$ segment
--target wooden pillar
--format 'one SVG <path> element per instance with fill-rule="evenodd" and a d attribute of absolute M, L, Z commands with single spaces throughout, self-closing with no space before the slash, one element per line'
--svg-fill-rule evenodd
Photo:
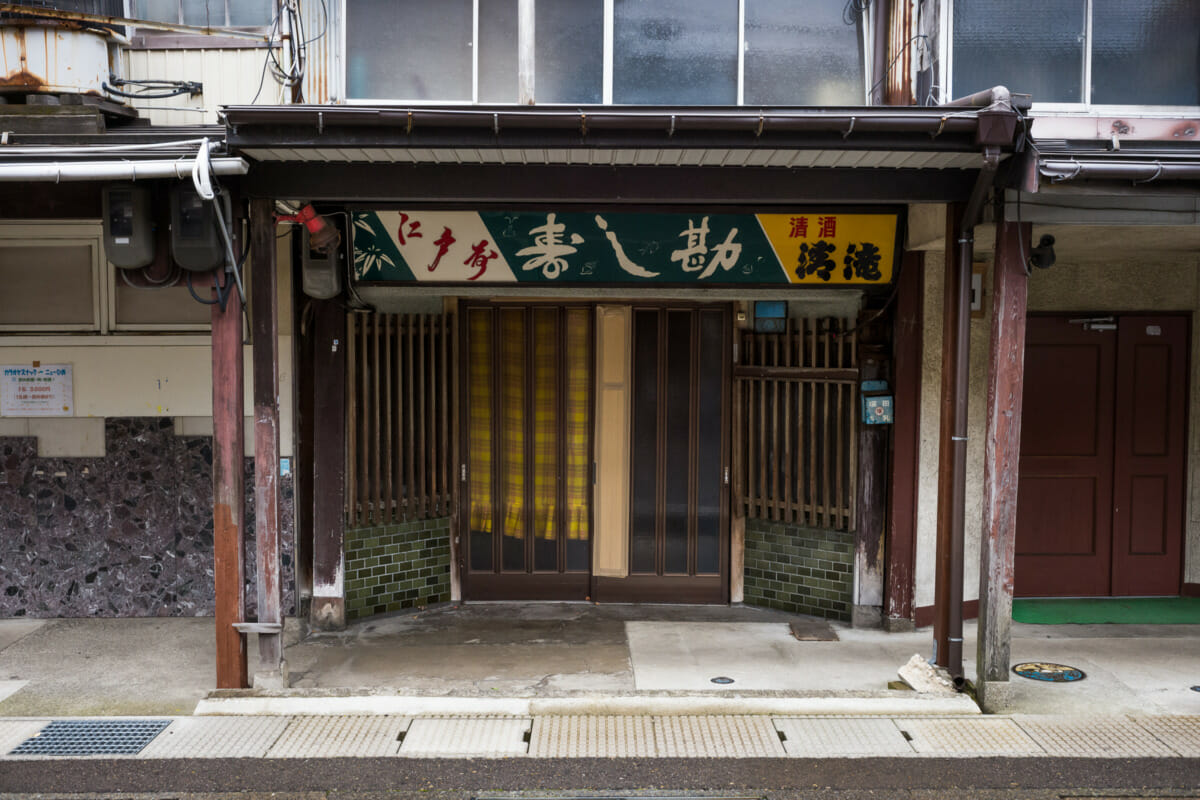
<path fill-rule="evenodd" d="M 745 587 L 745 542 L 746 525 L 744 477 L 745 460 L 744 453 L 744 385 L 734 376 L 731 380 L 732 396 L 731 408 L 732 432 L 731 438 L 732 484 L 730 492 L 730 552 L 730 603 L 744 603 Z M 743 339 L 743 331 L 735 321 L 732 327 L 733 346 L 732 351 L 732 369 L 736 370 L 742 358 L 741 348 Z M 740 311 L 745 306 L 739 305 L 734 307 Z"/>
<path fill-rule="evenodd" d="M 1011 616 L 1013 593 L 1026 317 L 1028 281 L 1024 245 L 1030 241 L 1032 225 L 1001 221 L 996 227 L 996 248 L 991 303 L 992 310 L 987 397 L 983 509 L 983 537 L 981 552 L 977 654 L 977 683 L 981 685 L 1009 680 Z"/>
<path fill-rule="evenodd" d="M 345 626 L 344 538 L 345 522 L 346 417 L 345 377 L 346 373 L 346 321 L 344 309 L 335 301 L 319 301 L 315 303 L 313 377 L 314 402 L 313 469 L 313 594 L 311 606 L 311 623 L 315 629 L 336 630 Z"/>
<path fill-rule="evenodd" d="M 882 625 L 884 574 L 884 536 L 886 515 L 887 459 L 889 425 L 864 425 L 859 428 L 857 447 L 858 451 L 855 546 L 855 595 L 852 608 L 852 623 L 853 627 L 876 628 Z M 889 380 L 886 352 L 874 325 L 865 325 L 860 334 L 860 380 Z"/>
<path fill-rule="evenodd" d="M 232 286 L 224 311 L 217 305 L 212 305 L 213 465 L 214 497 L 214 564 L 217 676 L 217 688 L 247 688 L 247 660 L 244 634 L 234 626 L 245 621 L 243 548 L 245 523 L 243 406 L 244 402 L 242 304 L 236 288 Z"/>
<path fill-rule="evenodd" d="M 250 213 L 252 345 L 254 415 L 255 534 L 257 581 L 257 607 L 259 654 L 259 672 L 279 672 L 282 664 L 282 608 L 279 507 L 280 503 L 279 476 L 280 436 L 279 419 L 278 284 L 273 200 L 266 198 L 256 198 L 251 201 Z"/>
<path fill-rule="evenodd" d="M 895 412 L 891 455 L 884 620 L 885 627 L 891 631 L 912 630 L 914 626 L 914 605 L 917 515 L 917 491 L 919 472 L 921 389 L 923 366 L 923 323 L 924 254 L 919 251 L 905 254 L 897 292 L 893 355 Z"/>

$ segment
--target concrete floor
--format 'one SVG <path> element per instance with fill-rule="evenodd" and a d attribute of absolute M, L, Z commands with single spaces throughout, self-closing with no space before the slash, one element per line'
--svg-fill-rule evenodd
<path fill-rule="evenodd" d="M 781 696 L 888 695 L 887 683 L 913 654 L 930 655 L 931 630 L 899 634 L 853 629 L 819 620 L 744 607 L 712 607 L 471 603 L 370 619 L 333 634 L 291 635 L 285 644 L 294 692 L 319 694 L 366 691 L 453 697 L 556 697 L 678 693 L 743 693 Z M 177 619 L 0 620 L 0 716 L 188 714 L 214 686 L 213 620 Z M 1013 661 L 1054 661 L 1084 669 L 1088 679 L 1073 684 L 1046 684 L 1013 676 L 1010 706 L 1000 710 L 1012 713 L 1200 714 L 1200 660 L 1200 626 L 1051 626 L 1014 624 Z M 965 629 L 966 676 L 973 678 L 974 624 Z M 836 634 L 838 641 L 800 641 L 790 631 L 793 621 L 818 638 Z M 712 684 L 718 675 L 735 679 L 733 685 Z M 257 648 L 250 641 L 252 671 Z"/>

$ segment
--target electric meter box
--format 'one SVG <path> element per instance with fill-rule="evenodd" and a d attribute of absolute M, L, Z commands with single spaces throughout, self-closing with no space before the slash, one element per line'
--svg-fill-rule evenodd
<path fill-rule="evenodd" d="M 151 212 L 151 194 L 149 188 L 131 183 L 105 185 L 102 195 L 102 202 L 104 226 L 104 247 L 107 260 L 117 267 L 124 269 L 137 269 L 150 265 L 154 259 L 154 229 Z"/>
<path fill-rule="evenodd" d="M 316 251 L 311 248 L 310 235 L 306 227 L 300 225 L 301 235 L 301 268 L 302 290 L 305 295 L 317 299 L 328 299 L 339 296 L 342 291 L 342 250 L 341 246 L 332 248 L 327 252 Z"/>
<path fill-rule="evenodd" d="M 202 198 L 189 183 L 181 183 L 171 192 L 171 250 L 173 259 L 180 267 L 192 271 L 207 272 L 225 264 L 225 248 L 213 202 Z M 233 218 L 229 195 L 222 193 L 217 196 L 216 201 L 222 204 L 222 211 L 227 222 Z"/>

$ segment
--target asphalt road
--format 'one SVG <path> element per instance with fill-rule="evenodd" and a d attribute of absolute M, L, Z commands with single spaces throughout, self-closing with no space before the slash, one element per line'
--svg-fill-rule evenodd
<path fill-rule="evenodd" d="M 456 800 L 497 793 L 555 791 L 591 797 L 609 797 L 653 793 L 726 793 L 739 796 L 786 798 L 914 798 L 1042 798 L 1083 797 L 1200 798 L 1200 758 L 1088 759 L 1040 758 L 765 759 L 591 759 L 423 760 L 396 758 L 298 759 L 109 760 L 91 759 L 0 762 L 0 797 L 35 795 L 44 799 L 61 794 L 100 793 L 141 794 L 158 799 L 242 792 L 245 799 L 269 793 L 275 798 L 426 798 L 430 800 Z"/>

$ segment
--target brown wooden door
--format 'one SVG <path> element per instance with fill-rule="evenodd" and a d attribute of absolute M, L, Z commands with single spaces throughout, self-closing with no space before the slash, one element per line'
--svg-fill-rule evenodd
<path fill-rule="evenodd" d="M 1118 335 L 1113 534 L 1114 553 L 1112 595 L 1174 595 L 1180 592 L 1184 470 L 1188 328 L 1187 319 L 1180 317 L 1121 317 Z"/>
<path fill-rule="evenodd" d="M 1177 594 L 1180 587 L 1187 323 L 1183 318 L 1120 317 L 1115 330 L 1103 324 L 1092 330 L 1065 317 L 1035 317 L 1028 319 L 1019 486 L 1015 591 L 1018 596 L 1084 596 Z"/>
<path fill-rule="evenodd" d="M 632 415 L 629 575 L 618 587 L 604 587 L 603 598 L 667 602 L 720 603 L 728 600 L 728 519 L 727 424 L 729 309 L 723 308 L 635 308 L 633 312 Z"/>

